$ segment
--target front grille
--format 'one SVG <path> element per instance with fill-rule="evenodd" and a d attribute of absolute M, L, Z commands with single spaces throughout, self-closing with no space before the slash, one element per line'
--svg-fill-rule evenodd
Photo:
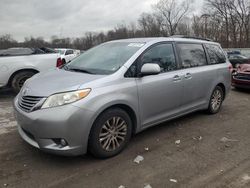
<path fill-rule="evenodd" d="M 246 80 L 250 80 L 250 74 L 245 74 L 239 73 L 236 77 L 236 79 Z"/>
<path fill-rule="evenodd" d="M 18 103 L 20 108 L 26 112 L 28 112 L 32 111 L 35 106 L 41 101 L 43 97 L 27 96 L 21 96 L 19 99 Z"/>

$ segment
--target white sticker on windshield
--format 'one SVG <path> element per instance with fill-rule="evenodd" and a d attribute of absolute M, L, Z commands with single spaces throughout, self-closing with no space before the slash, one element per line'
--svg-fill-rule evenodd
<path fill-rule="evenodd" d="M 140 47 L 144 46 L 144 43 L 131 43 L 127 46 L 132 47 L 136 47 L 140 48 Z"/>

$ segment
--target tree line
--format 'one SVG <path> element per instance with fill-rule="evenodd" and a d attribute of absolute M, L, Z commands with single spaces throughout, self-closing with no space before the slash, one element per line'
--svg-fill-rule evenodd
<path fill-rule="evenodd" d="M 0 49 L 4 49 L 12 47 L 46 47 L 57 48 L 61 47 L 66 48 L 72 48 L 86 50 L 94 46 L 107 41 L 119 39 L 141 37 L 166 37 L 176 35 L 181 35 L 192 36 L 211 39 L 220 43 L 221 43 L 224 48 L 236 47 L 243 48 L 250 47 L 250 0 L 205 0 L 202 11 L 197 15 L 194 14 L 195 8 L 194 0 L 159 0 L 156 4 L 152 5 L 152 11 L 149 13 L 142 13 L 137 21 L 128 25 L 124 24 L 118 25 L 113 29 L 106 32 L 88 32 L 82 37 L 74 38 L 70 37 L 66 38 L 60 38 L 57 36 L 52 36 L 50 41 L 46 41 L 43 37 L 29 37 L 25 38 L 24 42 L 17 42 L 12 36 L 8 34 L 0 36 Z"/>

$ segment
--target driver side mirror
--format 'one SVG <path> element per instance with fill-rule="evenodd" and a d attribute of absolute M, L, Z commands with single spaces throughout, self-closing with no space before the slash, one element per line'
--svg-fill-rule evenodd
<path fill-rule="evenodd" d="M 147 63 L 143 65 L 141 69 L 141 74 L 142 76 L 155 75 L 159 74 L 161 71 L 161 69 L 159 65 L 154 63 Z"/>

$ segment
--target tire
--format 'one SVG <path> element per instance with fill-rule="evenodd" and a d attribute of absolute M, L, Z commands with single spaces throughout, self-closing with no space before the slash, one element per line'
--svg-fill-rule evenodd
<path fill-rule="evenodd" d="M 112 157 L 118 154 L 123 150 L 125 149 L 131 138 L 132 132 L 132 123 L 131 119 L 127 113 L 123 110 L 119 108 L 111 108 L 102 113 L 96 120 L 92 127 L 89 139 L 89 144 L 88 149 L 92 155 L 98 158 L 107 158 Z"/>
<path fill-rule="evenodd" d="M 35 74 L 37 73 L 30 71 L 23 71 L 18 73 L 13 77 L 13 78 L 11 82 L 11 86 L 14 91 L 14 92 L 18 93 L 21 89 L 26 80 L 30 78 Z"/>
<path fill-rule="evenodd" d="M 64 59 L 62 61 L 64 66 L 66 64 L 66 60 Z"/>
<path fill-rule="evenodd" d="M 220 86 L 216 86 L 212 93 L 211 98 L 210 96 L 209 106 L 207 110 L 208 113 L 211 114 L 215 114 L 219 112 L 222 104 L 223 102 L 224 97 L 224 93 L 221 87 Z"/>

